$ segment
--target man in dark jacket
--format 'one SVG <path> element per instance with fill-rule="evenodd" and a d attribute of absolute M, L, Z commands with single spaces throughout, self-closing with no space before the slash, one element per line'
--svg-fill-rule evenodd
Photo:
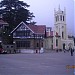
<path fill-rule="evenodd" d="M 72 57 L 73 55 L 73 50 L 74 49 L 70 48 L 71 54 Z"/>

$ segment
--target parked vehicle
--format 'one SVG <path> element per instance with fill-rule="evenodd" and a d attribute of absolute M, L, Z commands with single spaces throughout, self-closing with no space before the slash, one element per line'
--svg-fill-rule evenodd
<path fill-rule="evenodd" d="M 0 55 L 3 51 L 3 48 L 0 48 Z"/>
<path fill-rule="evenodd" d="M 0 48 L 0 54 L 7 54 L 7 51 L 5 50 L 2 49 L 4 48 Z"/>
<path fill-rule="evenodd" d="M 3 49 L 2 54 L 7 54 L 7 52 L 8 51 L 4 50 Z"/>

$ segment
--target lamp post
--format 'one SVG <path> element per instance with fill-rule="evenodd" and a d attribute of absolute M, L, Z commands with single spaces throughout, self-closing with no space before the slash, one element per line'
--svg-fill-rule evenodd
<path fill-rule="evenodd" d="M 33 34 L 34 40 L 34 51 L 35 49 L 35 34 Z"/>
<path fill-rule="evenodd" d="M 40 52 L 41 46 L 41 42 L 40 41 L 42 41 L 42 36 L 39 37 L 39 54 Z"/>
<path fill-rule="evenodd" d="M 39 53 L 40 51 L 40 36 L 39 38 Z"/>
<path fill-rule="evenodd" d="M 5 43 L 5 32 L 3 32 L 2 35 L 2 43 Z"/>
<path fill-rule="evenodd" d="M 14 49 L 13 47 L 15 54 L 16 52 L 16 51 L 15 48 L 16 50 L 15 45 L 15 41 L 13 41 Z"/>

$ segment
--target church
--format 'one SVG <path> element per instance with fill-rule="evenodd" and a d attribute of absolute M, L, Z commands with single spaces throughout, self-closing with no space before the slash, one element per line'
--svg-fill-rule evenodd
<path fill-rule="evenodd" d="M 47 35 L 49 35 L 47 37 L 44 41 L 44 48 L 49 50 L 50 49 L 63 49 L 61 50 L 66 49 L 73 48 L 74 46 L 74 38 L 72 36 L 68 35 L 67 29 L 66 18 L 66 11 L 65 7 L 63 12 L 60 8 L 60 5 L 57 11 L 54 9 L 54 29 L 52 32 L 49 28 L 47 31 Z"/>
<path fill-rule="evenodd" d="M 13 45 L 10 45 L 10 48 L 9 45 L 4 45 L 3 42 L 2 37 L 0 37 L 0 42 L 4 47 L 4 49 L 8 50 L 8 51 L 12 49 L 12 53 L 13 51 L 13 49 L 17 51 L 20 50 L 28 51 L 29 49 L 29 52 L 34 51 L 32 52 L 33 54 L 36 50 L 36 53 L 37 53 L 36 49 L 37 50 L 40 51 L 41 49 L 46 50 L 58 50 L 56 49 L 60 50 L 60 49 L 62 50 L 72 48 L 74 48 L 74 37 L 73 37 L 69 35 L 68 35 L 67 31 L 66 16 L 66 11 L 65 7 L 63 12 L 60 8 L 60 6 L 57 11 L 55 9 L 54 12 L 54 30 L 52 30 L 52 27 L 46 27 L 46 25 L 26 25 L 23 21 L 14 28 L 11 32 L 12 36 L 13 35 L 12 39 L 13 37 Z M 8 27 L 8 23 L 5 22 L 0 19 L 0 34 L 2 30 L 2 28 L 3 28 L 7 29 Z M 3 34 L 5 33 L 4 31 Z"/>
<path fill-rule="evenodd" d="M 74 47 L 74 39 L 73 37 L 68 35 L 67 29 L 66 18 L 66 11 L 65 7 L 63 12 L 60 8 L 60 5 L 57 11 L 55 9 L 54 12 L 54 28 L 53 32 L 51 27 L 46 27 L 46 25 L 27 25 L 23 22 L 22 22 L 10 33 L 13 33 L 13 40 L 15 41 L 13 41 L 15 44 L 15 48 L 18 49 L 22 49 L 20 50 L 25 49 L 29 49 L 36 50 L 36 49 L 40 50 L 42 46 L 44 50 L 56 50 L 56 49 L 60 50 L 60 49 L 62 50 L 72 48 Z"/>

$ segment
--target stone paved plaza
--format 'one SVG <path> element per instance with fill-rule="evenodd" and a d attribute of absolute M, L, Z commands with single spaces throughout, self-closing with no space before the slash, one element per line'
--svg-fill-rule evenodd
<path fill-rule="evenodd" d="M 71 68 L 71 67 L 68 69 L 67 65 L 71 66 L 75 64 L 74 61 L 75 57 L 74 59 L 75 56 L 71 56 L 70 53 L 71 52 L 65 52 L 67 53 L 61 52 L 57 52 L 59 53 L 53 52 L 49 52 L 51 53 L 36 54 L 0 54 L 0 75 L 74 75 L 74 68 Z"/>

